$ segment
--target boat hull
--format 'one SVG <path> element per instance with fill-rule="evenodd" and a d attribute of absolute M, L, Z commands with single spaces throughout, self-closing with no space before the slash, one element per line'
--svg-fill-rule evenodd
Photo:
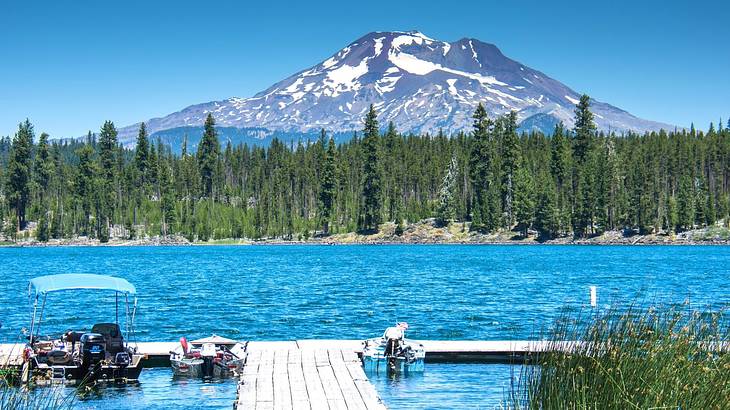
<path fill-rule="evenodd" d="M 243 362 L 240 360 L 229 362 L 225 364 L 214 363 L 211 359 L 206 360 L 202 358 L 190 359 L 186 358 L 184 359 L 171 359 L 171 365 L 174 377 L 204 378 L 208 377 L 217 378 L 226 378 L 233 377 L 242 368 Z"/>
<path fill-rule="evenodd" d="M 137 381 L 143 368 L 139 365 L 127 366 L 123 367 L 114 365 L 106 365 L 98 366 L 92 369 L 74 365 L 56 365 L 50 366 L 44 365 L 35 367 L 30 371 L 35 384 L 41 385 L 61 383 L 66 384 L 71 384 L 103 382 L 124 383 Z"/>
<path fill-rule="evenodd" d="M 239 373 L 243 366 L 245 355 L 245 343 L 238 343 L 223 345 L 216 345 L 212 355 L 203 355 L 200 349 L 200 345 L 193 342 L 192 347 L 196 354 L 194 355 L 184 353 L 182 346 L 178 346 L 171 352 L 170 359 L 174 377 L 204 378 L 227 378 L 232 377 Z"/>
<path fill-rule="evenodd" d="M 363 366 L 365 371 L 371 373 L 395 373 L 399 374 L 418 373 L 423 372 L 425 368 L 425 363 L 423 359 L 417 359 L 414 361 L 408 361 L 404 358 L 389 358 L 383 357 L 363 356 Z"/>
<path fill-rule="evenodd" d="M 403 340 L 401 354 L 394 356 L 386 355 L 386 341 L 382 338 L 365 340 L 363 351 L 362 359 L 364 370 L 371 373 L 394 373 L 403 374 L 423 372 L 425 368 L 425 350 L 421 344 L 407 339 Z"/>

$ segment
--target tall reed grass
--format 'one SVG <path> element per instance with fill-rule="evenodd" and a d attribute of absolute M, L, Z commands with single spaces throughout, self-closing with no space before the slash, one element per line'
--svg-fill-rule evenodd
<path fill-rule="evenodd" d="M 72 409 L 75 401 L 74 393 L 69 393 L 63 386 L 43 387 L 34 388 L 32 387 L 13 385 L 6 377 L 0 377 L 0 409 L 7 410 L 33 410 L 40 409 L 61 410 Z"/>
<path fill-rule="evenodd" d="M 728 351 L 728 324 L 724 312 L 708 313 L 689 311 L 684 307 L 670 307 L 665 309 L 650 308 L 646 309 L 632 308 L 621 312 L 611 311 L 592 317 L 582 317 L 559 321 L 545 352 L 529 357 L 507 394 L 507 407 L 517 409 L 730 409 L 730 355 Z"/>

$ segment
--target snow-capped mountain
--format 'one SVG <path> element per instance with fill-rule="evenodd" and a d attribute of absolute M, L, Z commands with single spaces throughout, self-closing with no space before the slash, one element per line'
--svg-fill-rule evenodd
<path fill-rule="evenodd" d="M 508 58 L 494 45 L 467 38 L 450 43 L 432 39 L 419 32 L 375 32 L 366 35 L 342 49 L 326 60 L 277 83 L 250 98 L 233 98 L 190 106 L 167 116 L 146 121 L 150 133 L 170 132 L 182 127 L 200 127 L 209 112 L 213 113 L 218 126 L 236 129 L 251 129 L 252 138 L 263 138 L 274 133 L 309 133 L 324 128 L 332 132 L 347 132 L 361 129 L 364 114 L 370 104 L 375 104 L 382 126 L 392 120 L 400 132 L 436 132 L 440 129 L 447 133 L 471 129 L 471 116 L 478 103 L 483 103 L 492 117 L 516 110 L 523 129 L 535 128 L 550 131 L 557 121 L 562 121 L 569 127 L 573 125 L 573 111 L 580 94 L 542 73 Z M 640 119 L 621 109 L 598 101 L 592 101 L 592 107 L 598 128 L 620 132 L 671 129 L 671 125 Z M 132 141 L 137 131 L 137 125 L 120 129 L 120 140 Z"/>

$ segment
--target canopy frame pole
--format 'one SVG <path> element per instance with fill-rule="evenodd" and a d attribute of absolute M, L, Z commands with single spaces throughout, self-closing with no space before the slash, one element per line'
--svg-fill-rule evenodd
<path fill-rule="evenodd" d="M 119 325 L 118 305 L 118 291 L 115 291 L 115 324 Z"/>
<path fill-rule="evenodd" d="M 131 337 L 135 338 L 134 339 L 135 344 L 136 346 L 136 334 L 134 330 L 134 324 L 136 312 L 137 304 L 137 298 L 138 297 L 134 296 L 133 303 L 133 308 L 132 308 L 130 321 Z M 130 335 L 130 333 L 129 335 L 130 330 L 128 330 L 128 336 Z"/>
<path fill-rule="evenodd" d="M 130 318 L 129 303 L 128 294 L 125 293 L 125 332 L 126 334 L 124 339 L 126 344 L 128 344 L 130 332 Z"/>
<path fill-rule="evenodd" d="M 36 293 L 33 305 L 33 311 L 31 319 L 30 329 L 30 333 L 29 344 L 31 344 L 32 346 L 34 332 L 35 320 L 37 312 L 38 295 Z"/>
<path fill-rule="evenodd" d="M 36 336 L 39 336 L 40 330 L 41 325 L 42 323 L 44 312 L 46 301 L 47 294 L 45 292 L 43 295 L 43 301 L 41 306 L 40 313 L 36 328 Z M 31 336 L 33 335 L 31 332 Z"/>

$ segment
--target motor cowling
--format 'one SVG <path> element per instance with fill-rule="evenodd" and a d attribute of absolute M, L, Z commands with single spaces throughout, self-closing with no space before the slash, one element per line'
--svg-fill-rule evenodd
<path fill-rule="evenodd" d="M 87 367 L 87 368 L 95 365 L 103 361 L 106 356 L 106 343 L 103 335 L 96 333 L 84 333 L 80 339 L 82 356 L 81 354 L 82 366 Z"/>
<path fill-rule="evenodd" d="M 130 365 L 131 363 L 131 358 L 128 352 L 120 352 L 115 355 L 114 363 L 118 366 L 122 367 L 126 367 Z"/>

